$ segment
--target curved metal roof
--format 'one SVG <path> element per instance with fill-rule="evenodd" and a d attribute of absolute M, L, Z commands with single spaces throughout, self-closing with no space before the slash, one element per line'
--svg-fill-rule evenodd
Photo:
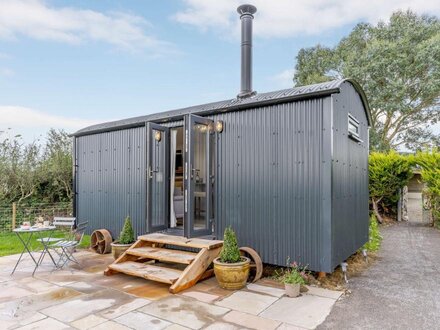
<path fill-rule="evenodd" d="M 121 129 L 132 127 L 142 126 L 146 121 L 164 122 L 176 120 L 181 120 L 184 115 L 188 114 L 209 115 L 217 112 L 234 111 L 255 107 L 286 102 L 294 100 L 327 96 L 334 93 L 339 93 L 341 85 L 345 82 L 351 83 L 360 96 L 363 103 L 368 120 L 368 124 L 371 125 L 371 117 L 368 102 L 365 93 L 359 84 L 355 81 L 351 79 L 341 79 L 322 83 L 297 87 L 276 91 L 258 94 L 252 97 L 241 99 L 236 98 L 227 100 L 183 108 L 154 114 L 136 117 L 89 126 L 72 134 L 74 136 L 80 136 Z"/>

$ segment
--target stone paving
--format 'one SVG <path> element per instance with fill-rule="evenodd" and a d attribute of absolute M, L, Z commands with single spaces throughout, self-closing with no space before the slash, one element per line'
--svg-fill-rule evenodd
<path fill-rule="evenodd" d="M 0 329 L 103 329 L 107 330 L 130 329 L 165 329 L 169 330 L 190 329 L 276 329 L 280 330 L 297 329 L 313 329 L 325 320 L 335 302 L 340 298 L 341 292 L 309 287 L 309 291 L 298 298 L 289 298 L 284 296 L 284 290 L 275 282 L 263 279 L 256 284 L 248 284 L 246 288 L 238 291 L 230 291 L 219 288 L 214 277 L 203 281 L 192 288 L 175 295 L 169 293 L 167 285 L 119 274 L 107 277 L 103 275 L 103 271 L 112 260 L 110 255 L 99 255 L 86 251 L 78 251 L 75 256 L 80 260 L 81 267 L 74 265 L 61 270 L 53 270 L 48 259 L 32 278 L 33 263 L 29 257 L 21 264 L 14 275 L 9 275 L 18 257 L 17 255 L 0 258 Z"/>

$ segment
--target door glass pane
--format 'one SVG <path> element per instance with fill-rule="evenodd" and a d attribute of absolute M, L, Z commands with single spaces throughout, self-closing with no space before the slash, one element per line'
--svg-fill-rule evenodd
<path fill-rule="evenodd" d="M 194 221 L 193 226 L 194 230 L 204 230 L 209 228 L 209 216 L 207 212 L 209 209 L 207 203 L 208 203 L 207 192 L 207 184 L 209 184 L 208 157 L 208 147 L 209 129 L 208 125 L 197 123 L 193 127 L 193 151 L 194 158 L 193 163 L 192 176 L 194 184 L 194 198 L 193 203 L 194 207 L 193 212 L 194 212 L 193 217 Z"/>
<path fill-rule="evenodd" d="M 164 146 L 165 140 L 161 131 L 157 130 L 152 130 L 152 138 L 151 140 L 153 145 L 152 150 L 152 159 L 150 172 L 151 182 L 151 214 L 153 227 L 164 225 L 164 220 L 166 216 L 165 211 L 167 206 L 166 203 L 167 201 L 165 197 L 166 181 L 165 174 L 166 150 Z"/>

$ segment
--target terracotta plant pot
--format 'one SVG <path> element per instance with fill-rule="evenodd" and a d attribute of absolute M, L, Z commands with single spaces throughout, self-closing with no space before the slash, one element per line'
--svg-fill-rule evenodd
<path fill-rule="evenodd" d="M 291 284 L 285 283 L 285 291 L 287 296 L 292 298 L 297 297 L 300 295 L 300 289 L 301 285 L 299 284 Z"/>
<path fill-rule="evenodd" d="M 250 263 L 250 259 L 246 257 L 241 257 L 242 261 L 235 263 L 224 263 L 220 262 L 219 258 L 214 259 L 214 271 L 215 275 L 220 287 L 229 290 L 237 290 L 243 288 L 246 284 L 249 275 Z"/>
<path fill-rule="evenodd" d="M 112 254 L 115 260 L 127 250 L 130 248 L 132 244 L 120 244 L 120 243 L 116 241 L 112 243 L 111 244 L 112 250 Z"/>

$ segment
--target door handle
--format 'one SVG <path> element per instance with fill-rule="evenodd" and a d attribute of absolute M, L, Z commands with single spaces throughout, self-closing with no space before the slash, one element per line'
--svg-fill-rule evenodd
<path fill-rule="evenodd" d="M 149 166 L 148 171 L 148 178 L 151 179 L 153 178 L 153 173 L 157 173 L 159 171 L 157 170 L 152 170 L 151 166 Z"/>
<path fill-rule="evenodd" d="M 192 179 L 196 176 L 197 176 L 198 173 L 200 173 L 200 169 L 192 168 L 191 173 L 191 179 Z"/>

